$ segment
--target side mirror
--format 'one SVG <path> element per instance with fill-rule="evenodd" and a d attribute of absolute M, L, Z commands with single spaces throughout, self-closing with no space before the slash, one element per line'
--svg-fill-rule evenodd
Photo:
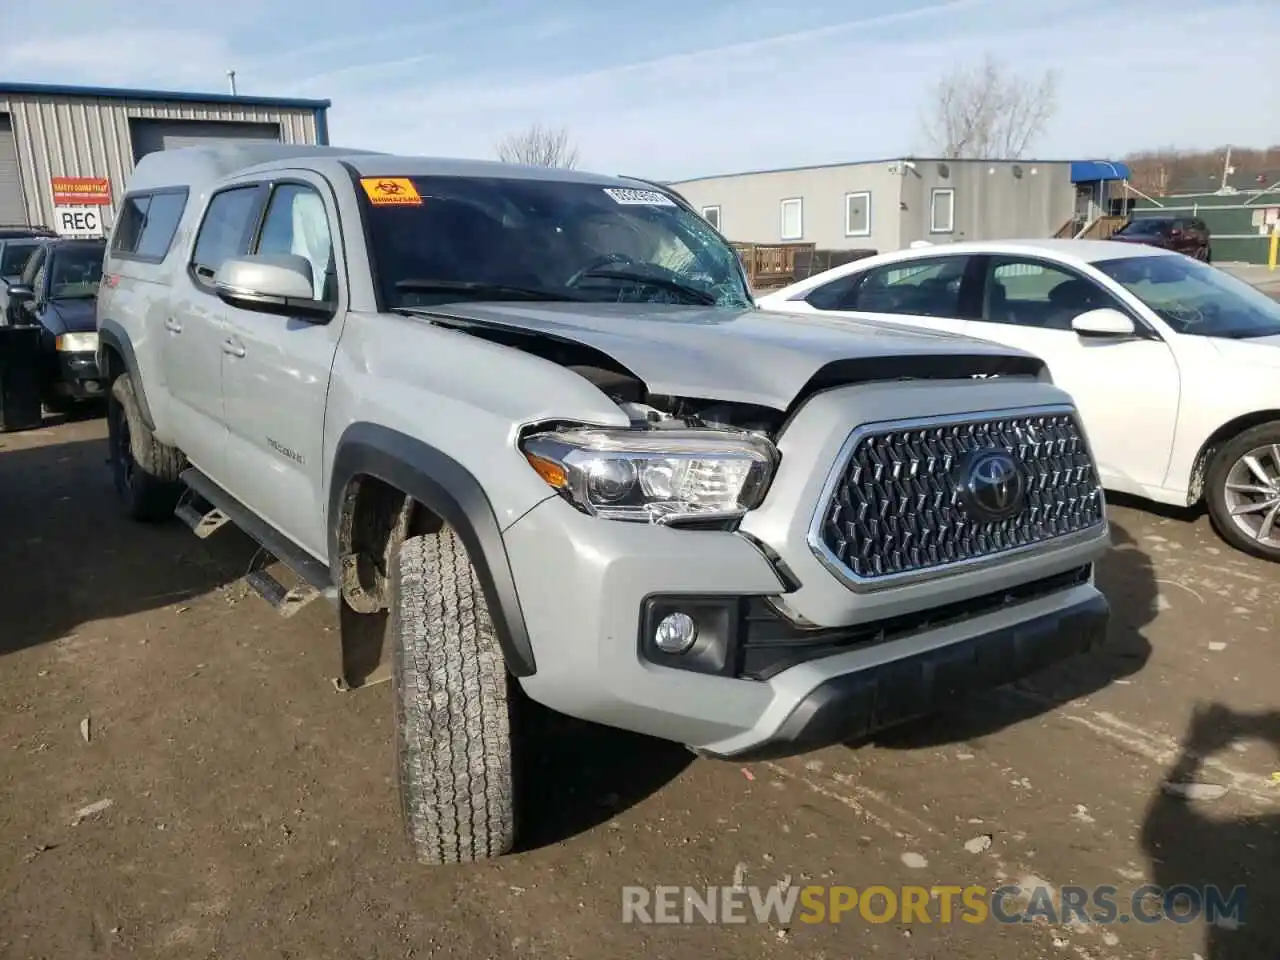
<path fill-rule="evenodd" d="M 1111 308 L 1100 308 L 1085 312 L 1075 317 L 1072 322 L 1072 328 L 1079 336 L 1086 337 L 1119 338 L 1136 336 L 1136 329 L 1132 319 L 1118 310 Z"/>
<path fill-rule="evenodd" d="M 33 287 L 29 284 L 13 283 L 8 288 L 8 295 L 11 301 L 15 303 L 28 302 L 33 300 L 35 295 Z"/>
<path fill-rule="evenodd" d="M 243 309 L 294 316 L 331 317 L 333 312 L 333 304 L 315 299 L 311 263 L 306 258 L 292 254 L 259 254 L 226 260 L 217 271 L 213 282 L 216 295 L 228 304 Z"/>

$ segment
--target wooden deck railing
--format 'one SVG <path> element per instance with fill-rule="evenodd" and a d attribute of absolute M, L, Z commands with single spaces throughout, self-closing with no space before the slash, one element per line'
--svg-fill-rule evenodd
<path fill-rule="evenodd" d="M 734 247 L 742 261 L 752 289 L 784 286 L 807 274 L 807 269 L 812 261 L 816 243 L 771 243 L 767 244 L 734 242 Z M 806 271 L 798 274 L 798 267 Z"/>

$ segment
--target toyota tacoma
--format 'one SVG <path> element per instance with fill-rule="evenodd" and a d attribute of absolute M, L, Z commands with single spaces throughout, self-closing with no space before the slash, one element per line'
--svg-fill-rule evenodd
<path fill-rule="evenodd" d="M 420 861 L 438 863 L 484 859 L 512 849 L 523 793 L 522 697 L 568 715 L 681 743 L 703 756 L 746 760 L 792 754 L 860 737 L 1090 648 L 1104 637 L 1109 607 L 1094 585 L 1093 565 L 1109 543 L 1103 495 L 1079 416 L 1036 358 L 1012 349 L 960 337 L 757 311 L 733 247 L 678 196 L 640 179 L 551 169 L 273 144 L 231 144 L 153 152 L 137 164 L 112 235 L 98 306 L 101 370 L 110 381 L 109 454 L 125 511 L 141 521 L 181 515 L 202 535 L 228 522 L 244 529 L 297 576 L 257 573 L 257 585 L 282 610 L 323 595 L 340 607 L 339 685 L 351 688 L 391 674 L 399 786 L 409 841 Z"/>

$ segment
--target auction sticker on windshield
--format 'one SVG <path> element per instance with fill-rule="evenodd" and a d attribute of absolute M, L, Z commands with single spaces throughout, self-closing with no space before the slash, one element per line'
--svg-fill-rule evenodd
<path fill-rule="evenodd" d="M 360 179 L 361 184 L 371 202 L 375 205 L 422 205 L 423 201 L 412 181 L 407 178 L 368 177 Z"/>
<path fill-rule="evenodd" d="M 620 205 L 638 205 L 671 206 L 676 205 L 671 198 L 660 192 L 643 190 L 620 188 L 605 188 L 604 192 Z"/>

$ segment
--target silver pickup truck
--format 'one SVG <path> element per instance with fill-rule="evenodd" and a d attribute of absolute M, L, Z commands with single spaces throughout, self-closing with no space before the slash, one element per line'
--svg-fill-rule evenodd
<path fill-rule="evenodd" d="M 1021 352 L 969 339 L 756 311 L 734 249 L 678 196 L 653 183 L 577 172 L 284 145 L 244 144 L 154 152 L 137 165 L 113 233 L 98 305 L 101 370 L 112 380 L 109 448 L 124 509 L 142 521 L 182 515 L 200 534 L 232 521 L 299 577 L 293 589 L 264 574 L 255 581 L 284 609 L 311 591 L 340 605 L 342 681 L 350 688 L 389 670 L 393 677 L 399 781 L 409 840 L 422 862 L 474 861 L 512 849 L 527 759 L 515 709 L 525 696 L 561 713 L 682 743 L 708 757 L 760 758 L 813 750 L 946 706 L 968 692 L 1012 681 L 1103 639 L 1109 607 L 1094 585 L 1093 564 L 1109 543 L 1103 497 L 1085 435 L 1069 397 L 1052 385 L 1041 362 Z"/>

